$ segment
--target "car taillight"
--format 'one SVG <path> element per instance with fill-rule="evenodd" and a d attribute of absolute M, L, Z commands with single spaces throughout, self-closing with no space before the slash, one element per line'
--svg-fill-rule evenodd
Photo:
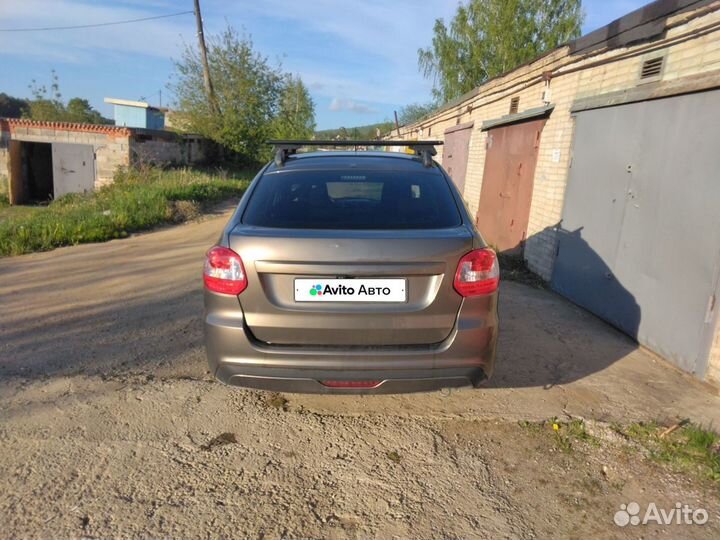
<path fill-rule="evenodd" d="M 494 251 L 488 248 L 483 248 L 474 250 L 468 253 L 460 259 L 455 276 L 454 283 L 455 290 L 463 297 L 475 296 L 492 293 L 497 290 L 499 282 L 499 266 L 497 257 Z"/>
<path fill-rule="evenodd" d="M 215 246 L 207 252 L 204 268 L 204 284 L 207 289 L 213 292 L 234 295 L 238 295 L 247 288 L 247 279 L 243 264 L 239 255 L 230 249 L 222 246 Z"/>

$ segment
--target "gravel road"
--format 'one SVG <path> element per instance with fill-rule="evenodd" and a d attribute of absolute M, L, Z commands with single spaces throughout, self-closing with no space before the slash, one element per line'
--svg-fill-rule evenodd
<path fill-rule="evenodd" d="M 411 395 L 359 397 L 280 395 L 226 387 L 213 381 L 207 372 L 202 346 L 200 273 L 203 254 L 221 232 L 226 212 L 200 221 L 104 244 L 86 245 L 0 260 L 0 538 L 483 538 L 720 538 L 720 495 L 715 485 L 670 472 L 614 438 L 607 425 L 649 419 L 668 421 L 686 415 L 698 422 L 720 424 L 720 398 L 716 391 L 666 365 L 590 315 L 549 292 L 510 282 L 501 285 L 501 335 L 497 375 L 488 388 Z M 676 501 L 707 509 L 712 517 L 706 525 L 615 526 L 613 514 L 630 501 L 672 508 Z M 559 447 L 552 431 L 527 425 L 552 418 L 584 418 L 601 444 L 578 444 L 569 449 Z"/>

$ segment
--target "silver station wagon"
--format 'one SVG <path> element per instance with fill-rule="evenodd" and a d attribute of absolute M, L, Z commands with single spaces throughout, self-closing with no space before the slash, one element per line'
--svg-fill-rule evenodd
<path fill-rule="evenodd" d="M 482 384 L 493 372 L 498 331 L 497 313 L 499 269 L 496 253 L 485 245 L 449 175 L 433 159 L 435 142 L 381 142 L 385 145 L 411 145 L 415 153 L 356 151 L 296 152 L 307 145 L 338 145 L 336 141 L 275 141 L 276 159 L 264 167 L 254 179 L 215 246 L 208 251 L 204 267 L 206 348 L 211 372 L 223 383 L 286 392 L 325 393 L 397 393 Z"/>

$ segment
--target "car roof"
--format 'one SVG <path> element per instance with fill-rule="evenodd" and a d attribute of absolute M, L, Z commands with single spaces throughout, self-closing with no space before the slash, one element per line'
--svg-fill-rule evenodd
<path fill-rule="evenodd" d="M 264 173 L 299 170 L 332 170 L 352 168 L 357 168 L 365 170 L 386 170 L 424 172 L 438 172 L 437 168 L 425 168 L 419 155 L 409 154 L 400 152 L 362 151 L 353 152 L 349 151 L 317 151 L 289 155 L 283 166 L 279 166 L 272 161 Z"/>

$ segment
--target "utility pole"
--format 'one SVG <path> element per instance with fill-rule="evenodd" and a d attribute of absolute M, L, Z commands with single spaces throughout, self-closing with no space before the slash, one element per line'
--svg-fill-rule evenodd
<path fill-rule="evenodd" d="M 204 83 L 210 109 L 213 113 L 217 112 L 217 104 L 210 75 L 209 66 L 207 56 L 207 52 L 204 34 L 202 18 L 200 8 L 199 0 L 194 0 L 194 11 L 196 19 L 198 40 L 201 58 L 203 66 Z"/>

